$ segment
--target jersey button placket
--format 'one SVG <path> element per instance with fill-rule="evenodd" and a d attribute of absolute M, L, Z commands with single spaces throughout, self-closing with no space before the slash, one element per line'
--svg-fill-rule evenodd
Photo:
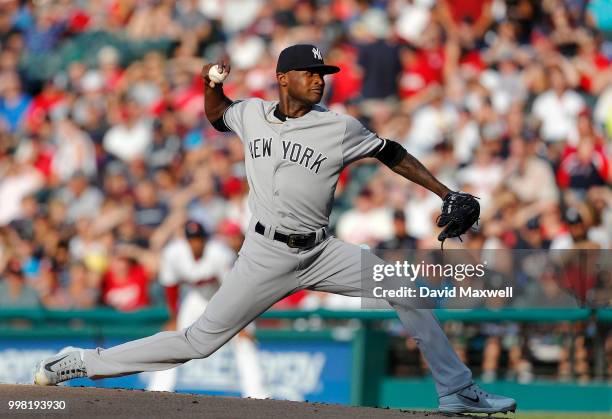
<path fill-rule="evenodd" d="M 289 125 L 288 122 L 284 122 L 281 127 L 279 134 L 279 152 L 277 164 L 274 170 L 273 175 L 272 187 L 273 193 L 273 200 L 277 201 L 277 205 L 280 195 L 280 190 L 277 189 L 277 176 L 279 176 L 279 170 L 282 164 L 282 143 L 284 138 L 286 137 L 285 134 Z M 285 212 L 277 210 L 277 215 L 281 218 L 285 218 L 286 216 Z M 279 208 L 278 204 L 275 208 Z"/>
<path fill-rule="evenodd" d="M 272 175 L 272 185 L 271 183 L 272 191 L 272 199 L 275 200 L 280 196 L 279 192 L 277 189 L 277 176 L 281 163 L 280 154 L 278 154 L 276 158 L 277 158 L 277 162 L 276 160 L 275 165 Z M 282 144 L 282 140 L 283 126 L 280 130 L 277 142 L 279 145 L 279 149 L 280 147 L 281 149 L 280 144 Z"/>
<path fill-rule="evenodd" d="M 275 201 L 275 206 L 277 209 L 277 215 L 281 218 L 283 218 L 284 214 L 282 212 L 278 211 L 279 206 L 279 202 L 278 201 L 280 196 L 280 192 L 277 188 L 277 179 L 278 173 L 280 166 L 280 162 L 278 162 L 274 169 L 272 179 L 272 200 Z"/>

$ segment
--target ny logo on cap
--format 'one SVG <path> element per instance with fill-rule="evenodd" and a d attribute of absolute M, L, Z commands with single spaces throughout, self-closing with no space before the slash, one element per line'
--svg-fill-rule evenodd
<path fill-rule="evenodd" d="M 321 53 L 318 48 L 316 48 L 316 47 L 312 49 L 313 54 L 314 58 L 322 61 L 322 57 Z"/>

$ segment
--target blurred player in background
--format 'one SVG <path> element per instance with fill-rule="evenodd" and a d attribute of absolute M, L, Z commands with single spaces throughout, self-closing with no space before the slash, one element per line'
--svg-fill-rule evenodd
<path fill-rule="evenodd" d="M 164 330 L 180 330 L 188 327 L 203 313 L 208 302 L 218 289 L 223 277 L 231 269 L 244 238 L 238 226 L 228 221 L 221 223 L 218 229 L 219 238 L 210 238 L 203 226 L 196 221 L 187 221 L 184 228 L 184 237 L 177 237 L 164 248 L 161 255 L 159 282 L 166 287 L 166 294 L 171 317 Z M 263 385 L 263 376 L 260 366 L 251 326 L 240 333 L 231 341 L 239 377 L 241 392 L 244 397 L 259 398 L 268 397 Z M 174 391 L 177 383 L 178 370 L 175 368 L 153 373 L 147 389 L 154 391 Z M 182 297 L 179 304 L 179 289 L 182 285 Z"/>

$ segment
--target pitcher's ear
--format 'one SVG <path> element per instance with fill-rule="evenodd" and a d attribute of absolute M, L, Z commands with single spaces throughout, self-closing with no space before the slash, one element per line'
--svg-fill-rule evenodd
<path fill-rule="evenodd" d="M 288 85 L 287 74 L 285 73 L 278 73 L 276 74 L 277 80 L 279 85 L 285 87 Z"/>

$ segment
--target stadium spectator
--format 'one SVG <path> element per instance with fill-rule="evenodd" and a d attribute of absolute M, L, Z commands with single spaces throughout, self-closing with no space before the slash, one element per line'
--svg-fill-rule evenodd
<path fill-rule="evenodd" d="M 38 293 L 25 282 L 25 279 L 18 260 L 13 259 L 8 262 L 4 273 L 1 275 L 2 279 L 0 282 L 0 306 L 6 308 L 35 308 L 40 306 Z"/>
<path fill-rule="evenodd" d="M 458 182 L 461 184 L 463 189 L 469 188 L 475 196 L 483 197 L 480 204 L 482 209 L 486 210 L 489 204 L 489 200 L 495 190 L 503 178 L 503 171 L 499 164 L 495 161 L 489 148 L 486 142 L 474 152 L 473 163 L 458 171 L 457 174 Z"/>
<path fill-rule="evenodd" d="M 450 36 L 458 39 L 464 48 L 473 48 L 482 38 L 493 21 L 492 12 L 493 0 L 440 0 L 437 5 L 438 9 L 437 12 L 440 16 L 440 20 L 448 30 Z"/>
<path fill-rule="evenodd" d="M 610 249 L 612 242 L 609 233 L 612 222 L 612 193 L 608 187 L 603 186 L 601 187 L 593 187 L 588 190 L 586 198 L 588 207 L 592 214 L 593 220 L 592 225 L 588 232 L 588 238 L 592 241 L 599 244 L 601 249 Z"/>
<path fill-rule="evenodd" d="M 21 204 L 23 198 L 38 191 L 43 185 L 43 177 L 39 172 L 29 165 L 13 160 L 9 160 L 6 167 L 0 182 L 0 201 L 2 204 L 0 207 L 0 226 L 8 224 L 12 221 L 18 219 L 21 214 Z"/>
<path fill-rule="evenodd" d="M 43 5 L 34 9 L 33 21 L 24 28 L 25 36 L 25 45 L 29 54 L 36 54 L 50 52 L 56 47 L 65 31 L 65 23 L 57 12 L 58 9 L 50 5 Z"/>
<path fill-rule="evenodd" d="M 81 129 L 73 120 L 65 119 L 57 122 L 53 135 L 53 142 L 55 146 L 51 163 L 52 167 L 49 169 L 61 182 L 65 182 L 74 177 L 77 173 L 81 173 L 89 178 L 93 178 L 97 173 L 97 167 L 95 157 L 95 148 L 90 136 L 86 131 Z"/>
<path fill-rule="evenodd" d="M 357 64 L 358 55 L 358 51 L 356 47 L 347 43 L 344 43 L 330 51 L 329 58 L 330 64 L 339 66 L 342 76 L 332 76 L 331 89 L 331 94 L 328 101 L 329 105 L 340 104 L 344 104 L 348 101 L 355 98 L 360 94 L 362 85 L 363 71 Z"/>
<path fill-rule="evenodd" d="M 553 202 L 557 200 L 559 194 L 558 187 L 555 183 L 554 174 L 549 164 L 545 161 L 539 158 L 536 154 L 535 144 L 518 136 L 510 140 L 509 149 L 509 155 L 506 161 L 502 176 L 507 187 L 524 203 L 545 202 Z"/>
<path fill-rule="evenodd" d="M 93 275 L 87 269 L 84 264 L 76 262 L 69 267 L 69 281 L 67 285 L 67 289 L 68 301 L 66 305 L 68 307 L 83 309 L 91 308 L 95 307 L 99 300 L 100 295 L 99 288 L 99 276 Z"/>
<path fill-rule="evenodd" d="M 0 90 L 1 94 L 0 103 L 0 123 L 10 132 L 14 132 L 21 128 L 24 123 L 25 118 L 30 107 L 32 99 L 29 95 L 21 90 L 21 83 L 17 74 L 13 72 L 5 72 L 0 79 Z"/>
<path fill-rule="evenodd" d="M 415 111 L 412 117 L 412 122 L 403 143 L 407 150 L 412 154 L 416 156 L 425 156 L 430 154 L 436 146 L 446 141 L 458 123 L 458 113 L 456 108 L 444 95 L 442 89 L 436 89 L 431 92 L 429 100 L 422 106 Z"/>
<path fill-rule="evenodd" d="M 144 268 L 137 262 L 121 254 L 116 254 L 112 256 L 109 268 L 103 276 L 103 291 L 102 296 L 103 302 L 109 306 L 122 311 L 131 311 L 146 307 L 149 303 L 148 284 L 149 278 Z"/>
<path fill-rule="evenodd" d="M 582 112 L 578 120 L 579 142 L 575 147 L 567 146 L 562 154 L 559 168 L 557 174 L 557 179 L 559 186 L 563 189 L 569 188 L 583 198 L 586 190 L 594 186 L 600 186 L 609 182 L 610 178 L 610 163 L 603 146 L 604 142 L 602 138 L 596 135 L 591 123 L 588 113 Z"/>
<path fill-rule="evenodd" d="M 388 99 L 393 100 L 397 98 L 398 88 L 398 76 L 401 70 L 398 46 L 387 40 L 391 29 L 385 13 L 375 9 L 369 9 L 361 18 L 356 30 L 363 31 L 363 43 L 358 46 L 358 63 L 363 70 L 363 81 L 361 94 L 364 99 Z"/>
<path fill-rule="evenodd" d="M 337 231 L 339 238 L 349 243 L 358 244 L 365 244 L 369 246 L 373 246 L 382 241 L 392 239 L 394 232 L 392 214 L 389 210 L 381 206 L 377 203 L 372 190 L 366 188 L 360 192 L 355 201 L 355 208 L 348 211 L 341 216 L 338 222 Z"/>
<path fill-rule="evenodd" d="M 127 99 L 122 102 L 120 111 L 122 122 L 109 129 L 104 137 L 104 149 L 111 155 L 125 162 L 130 162 L 137 158 L 143 158 L 147 152 L 152 142 L 152 130 L 149 122 L 145 120 L 142 108 L 137 102 L 131 99 Z"/>
<path fill-rule="evenodd" d="M 77 172 L 71 178 L 66 187 L 58 191 L 57 197 L 67 204 L 67 218 L 69 222 L 73 223 L 80 218 L 96 215 L 99 211 L 104 198 L 102 194 L 97 187 L 90 185 L 90 182 L 84 172 Z"/>
<path fill-rule="evenodd" d="M 585 104 L 581 96 L 575 91 L 569 88 L 566 80 L 566 76 L 561 68 L 556 65 L 547 69 L 550 85 L 550 89 L 537 96 L 533 104 L 533 111 L 534 115 L 541 123 L 540 133 L 543 139 L 549 143 L 553 143 L 561 141 L 567 141 L 571 144 L 576 144 L 578 139 L 577 118 L 580 112 L 584 110 Z"/>
<path fill-rule="evenodd" d="M 135 189 L 134 220 L 136 225 L 138 237 L 142 240 L 147 241 L 155 229 L 161 225 L 168 214 L 168 209 L 165 203 L 159 201 L 154 183 L 150 181 L 143 181 L 138 184 Z"/>
<path fill-rule="evenodd" d="M 393 222 L 394 236 L 390 239 L 379 243 L 377 248 L 381 250 L 390 250 L 399 249 L 397 250 L 413 249 L 417 249 L 417 240 L 409 235 L 407 232 L 405 214 L 403 210 L 395 210 L 393 213 Z"/>

